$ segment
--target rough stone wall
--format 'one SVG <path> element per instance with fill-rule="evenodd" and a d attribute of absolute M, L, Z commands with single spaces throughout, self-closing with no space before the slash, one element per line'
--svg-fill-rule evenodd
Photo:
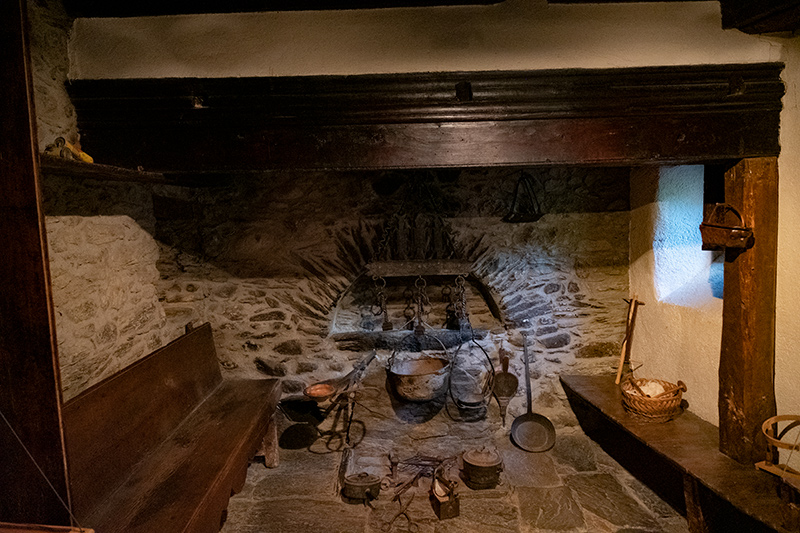
<path fill-rule="evenodd" d="M 475 261 L 474 273 L 489 287 L 500 307 L 504 324 L 498 324 L 483 344 L 494 359 L 503 345 L 513 351 L 512 369 L 521 370 L 520 350 L 522 329 L 537 339 L 530 344 L 536 360 L 532 372 L 541 394 L 559 394 L 555 376 L 581 358 L 614 356 L 623 335 L 628 284 L 628 171 L 624 169 L 580 169 L 529 169 L 544 216 L 536 222 L 509 224 L 499 220 L 508 213 L 519 170 L 501 169 L 335 173 L 282 172 L 234 179 L 229 187 L 192 191 L 163 191 L 155 204 L 162 250 L 159 287 L 167 317 L 167 337 L 177 334 L 188 321 L 210 321 L 214 327 L 219 357 L 228 375 L 256 377 L 265 375 L 282 377 L 286 392 L 298 392 L 309 383 L 340 374 L 364 354 L 335 343 L 329 335 L 336 303 L 375 255 L 380 242 L 381 222 L 404 205 L 406 185 L 424 179 L 433 202 L 449 221 L 462 251 Z"/>
<path fill-rule="evenodd" d="M 165 323 L 164 313 L 154 287 L 159 276 L 156 266 L 160 250 L 152 237 L 128 216 L 48 216 L 46 222 L 54 305 L 56 312 L 56 326 L 63 393 L 67 399 L 102 379 L 111 375 L 162 345 L 161 331 Z"/>
<path fill-rule="evenodd" d="M 29 0 L 28 7 L 30 46 L 34 91 L 34 104 L 36 109 L 39 150 L 42 150 L 60 136 L 73 143 L 78 141 L 76 114 L 65 88 L 69 69 L 69 61 L 67 53 L 67 44 L 73 20 L 66 13 L 61 0 Z"/>
<path fill-rule="evenodd" d="M 246 377 L 276 376 L 282 378 L 285 392 L 299 392 L 309 383 L 341 374 L 364 354 L 331 339 L 332 311 L 380 247 L 381 225 L 392 213 L 407 208 L 409 184 L 425 182 L 424 193 L 449 223 L 461 254 L 474 261 L 474 273 L 489 289 L 500 308 L 501 322 L 481 319 L 491 334 L 480 343 L 495 360 L 500 349 L 510 349 L 513 370 L 521 371 L 521 331 L 529 332 L 535 361 L 532 374 L 541 393 L 559 394 L 554 377 L 583 357 L 612 356 L 623 333 L 627 291 L 628 185 L 626 169 L 529 169 L 544 216 L 538 221 L 511 225 L 500 220 L 508 212 L 519 170 L 491 170 L 323 173 L 282 172 L 233 178 L 227 186 L 200 189 L 46 178 L 44 190 L 53 266 L 63 378 L 68 397 L 181 334 L 186 323 L 211 321 L 221 364 L 227 376 Z M 127 298 L 109 296 L 121 287 L 133 288 Z"/>
<path fill-rule="evenodd" d="M 155 287 L 160 276 L 157 266 L 160 255 L 158 243 L 153 238 L 156 222 L 153 212 L 153 185 L 67 178 L 45 175 L 42 182 L 43 206 L 45 213 L 62 384 L 65 398 L 69 398 L 176 337 L 165 335 L 165 315 Z"/>
<path fill-rule="evenodd" d="M 67 399 L 140 358 L 169 340 L 162 335 L 165 319 L 163 309 L 156 293 L 158 246 L 151 235 L 155 232 L 151 187 L 124 183 L 102 183 L 94 181 L 43 176 L 43 192 L 59 355 L 63 394 Z M 79 140 L 75 112 L 65 88 L 69 69 L 67 45 L 72 22 L 60 0 L 29 0 L 28 5 L 30 48 L 39 150 L 60 137 L 74 143 Z"/>

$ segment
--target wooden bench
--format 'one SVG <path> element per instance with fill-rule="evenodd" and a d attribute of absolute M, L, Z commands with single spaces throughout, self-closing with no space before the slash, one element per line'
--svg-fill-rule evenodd
<path fill-rule="evenodd" d="M 222 380 L 210 325 L 206 323 L 66 402 L 63 411 L 73 511 L 82 525 L 102 533 L 216 533 L 224 522 L 229 496 L 242 488 L 249 462 L 264 445 L 277 453 L 276 434 L 272 420 L 280 394 L 279 382 L 275 380 Z"/>
<path fill-rule="evenodd" d="M 686 516 L 690 532 L 758 533 L 765 532 L 798 533 L 797 525 L 787 526 L 792 522 L 791 511 L 777 495 L 777 477 L 756 469 L 754 465 L 743 465 L 720 453 L 718 428 L 687 411 L 672 421 L 662 424 L 645 421 L 624 410 L 619 388 L 614 382 L 614 376 L 561 375 L 560 379 L 571 407 L 585 432 L 598 443 L 623 466 Z"/>

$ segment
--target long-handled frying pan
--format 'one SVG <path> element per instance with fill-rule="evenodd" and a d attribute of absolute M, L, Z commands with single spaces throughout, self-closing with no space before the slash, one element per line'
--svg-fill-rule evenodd
<path fill-rule="evenodd" d="M 555 443 L 555 430 L 553 424 L 547 417 L 532 412 L 532 397 L 530 381 L 529 364 L 527 345 L 527 335 L 523 332 L 523 343 L 527 408 L 527 413 L 519 416 L 513 421 L 511 429 L 511 438 L 516 445 L 528 452 L 543 452 L 552 448 Z"/>

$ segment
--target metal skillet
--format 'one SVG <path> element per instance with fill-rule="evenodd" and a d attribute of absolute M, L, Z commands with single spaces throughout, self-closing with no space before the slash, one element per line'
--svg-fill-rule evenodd
<path fill-rule="evenodd" d="M 530 381 L 529 364 L 527 345 L 527 335 L 523 332 L 523 343 L 527 408 L 527 412 L 519 416 L 513 421 L 511 429 L 511 437 L 513 442 L 522 449 L 529 452 L 544 452 L 552 448 L 555 443 L 555 430 L 551 421 L 547 417 L 532 412 L 532 397 Z"/>

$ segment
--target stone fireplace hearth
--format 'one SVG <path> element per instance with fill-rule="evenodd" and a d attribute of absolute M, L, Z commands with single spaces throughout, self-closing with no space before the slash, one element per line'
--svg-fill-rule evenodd
<path fill-rule="evenodd" d="M 147 352 L 149 345 L 176 337 L 187 322 L 212 322 L 219 360 L 228 377 L 279 377 L 286 399 L 299 399 L 306 385 L 342 375 L 374 348 L 378 352 L 358 395 L 354 421 L 354 453 L 349 468 L 385 476 L 389 457 L 454 456 L 469 446 L 489 445 L 502 451 L 507 462 L 502 485 L 490 492 L 463 489 L 463 521 L 436 523 L 421 488 L 412 508 L 423 531 L 535 531 L 540 530 L 611 531 L 628 526 L 648 530 L 681 531 L 683 521 L 582 434 L 557 381 L 560 372 L 607 372 L 613 367 L 624 330 L 628 279 L 628 168 L 534 168 L 364 172 L 282 172 L 236 177 L 222 187 L 198 189 L 136 184 L 96 184 L 52 177 L 44 182 L 65 394 L 71 396 Z M 408 183 L 422 178 L 429 183 L 453 240 L 453 258 L 470 267 L 464 282 L 470 331 L 447 329 L 443 288 L 454 288 L 456 276 L 423 275 L 430 302 L 424 318 L 431 331 L 456 334 L 448 347 L 463 371 L 462 387 L 476 384 L 487 370 L 484 352 L 498 369 L 501 354 L 511 357 L 510 370 L 521 378 L 519 390 L 509 404 L 506 427 L 501 426 L 496 401 L 470 412 L 460 411 L 449 397 L 421 413 L 396 402 L 386 385 L 385 367 L 392 353 L 391 335 L 402 336 L 407 290 L 419 276 L 387 276 L 387 306 L 393 329 L 380 343 L 382 320 L 373 313 L 375 283 L 367 271 L 380 255 L 382 225 L 404 200 Z M 232 501 L 227 532 L 266 531 L 260 517 L 308 509 L 309 526 L 329 515 L 343 519 L 332 526 L 335 531 L 376 531 L 395 504 L 381 499 L 375 512 L 344 504 L 332 493 L 341 447 L 324 448 L 332 436 L 329 418 L 319 426 L 326 433 L 303 449 L 283 449 L 282 464 L 275 472 L 253 464 L 245 491 Z M 524 333 L 528 336 L 534 411 L 552 419 L 558 435 L 554 451 L 530 455 L 511 445 L 508 434 L 512 419 L 525 412 L 522 351 Z M 544 216 L 533 222 L 505 223 L 521 172 L 531 177 Z M 103 300 L 90 281 L 104 279 L 98 272 L 113 272 L 114 283 L 135 288 L 135 298 Z M 114 235 L 126 236 L 117 248 L 110 247 Z M 298 425 L 286 416 L 282 431 Z M 623 518 L 613 518 L 610 509 L 621 509 Z M 603 503 L 599 509 L 592 502 L 599 494 Z"/>
<path fill-rule="evenodd" d="M 500 348 L 520 347 L 518 331 L 523 329 L 531 335 L 535 379 L 551 383 L 559 370 L 583 357 L 612 356 L 624 331 L 625 302 L 628 292 L 628 169 L 553 168 L 524 170 L 535 178 L 544 216 L 536 222 L 512 224 L 500 220 L 508 213 L 520 169 L 354 173 L 284 172 L 235 179 L 226 187 L 195 190 L 164 186 L 78 183 L 55 177 L 45 182 L 47 209 L 52 229 L 51 248 L 65 391 L 68 397 L 117 369 L 117 360 L 130 361 L 146 353 L 148 343 L 171 340 L 190 322 L 211 321 L 222 365 L 230 376 L 279 376 L 287 393 L 299 393 L 307 384 L 343 373 L 366 347 L 341 336 L 345 329 L 368 331 L 359 324 L 343 326 L 341 309 L 379 248 L 381 220 L 396 211 L 406 183 L 413 178 L 429 180 L 463 258 L 471 262 L 470 322 L 494 361 Z M 116 225 L 149 231 L 160 248 L 157 279 L 130 269 L 126 258 L 101 252 Z M 137 299 L 105 302 L 90 288 L 93 268 L 103 272 L 113 271 L 120 283 L 145 287 Z M 152 246 L 145 231 L 127 230 L 125 246 Z M 89 227 L 79 221 L 95 215 L 115 215 Z M 512 371 L 521 372 L 520 358 L 512 358 Z M 129 249 L 133 257 L 145 257 L 140 250 Z M 79 272 L 69 266 L 81 263 Z"/>
<path fill-rule="evenodd" d="M 594 533 L 599 532 L 639 531 L 677 533 L 687 531 L 685 520 L 648 488 L 635 479 L 580 430 L 575 419 L 558 409 L 557 393 L 548 390 L 551 406 L 546 412 L 562 414 L 553 420 L 559 429 L 555 447 L 547 453 L 528 453 L 514 446 L 507 435 L 512 418 L 502 428 L 496 402 L 491 402 L 486 419 L 466 422 L 444 408 L 426 421 L 402 422 L 386 389 L 384 370 L 372 367 L 357 395 L 351 434 L 354 447 L 346 474 L 367 472 L 384 480 L 379 498 L 370 505 L 344 503 L 336 491 L 343 445 L 341 421 L 332 429 L 331 418 L 320 425 L 321 437 L 310 443 L 289 440 L 308 433 L 299 430 L 309 418 L 288 408 L 281 417 L 281 464 L 275 469 L 267 469 L 260 463 L 251 464 L 244 490 L 230 500 L 228 519 L 221 533 L 289 533 L 321 530 L 332 533 L 369 533 L 383 531 L 405 504 L 412 526 L 401 518 L 388 531 L 430 533 L 523 533 L 565 531 Z M 407 481 L 416 473 L 415 466 L 405 463 L 417 457 L 451 458 L 444 475 L 458 482 L 459 517 L 439 521 L 429 499 L 431 477 L 424 476 L 397 501 L 392 501 L 396 488 L 392 483 Z M 458 453 L 485 446 L 498 450 L 504 462 L 499 485 L 494 489 L 471 490 L 460 477 Z M 577 365 L 578 372 L 605 370 L 602 359 L 582 359 Z M 511 406 L 515 414 L 525 412 L 518 397 Z M 396 476 L 391 478 L 391 461 L 399 462 Z M 545 407 L 541 393 L 537 409 Z"/>

